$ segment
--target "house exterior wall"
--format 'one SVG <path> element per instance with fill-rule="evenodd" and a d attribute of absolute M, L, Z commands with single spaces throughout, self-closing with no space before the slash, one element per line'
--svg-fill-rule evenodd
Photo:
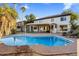
<path fill-rule="evenodd" d="M 33 22 L 35 23 L 51 23 L 51 19 L 45 19 L 43 20 L 39 20 Z"/>
<path fill-rule="evenodd" d="M 68 16 L 64 16 L 52 18 L 40 20 L 34 21 L 34 23 L 39 23 L 37 24 L 41 23 L 45 23 L 54 24 L 52 23 L 57 24 L 57 28 L 56 31 L 59 32 L 63 32 L 61 31 L 60 30 L 60 25 L 67 25 L 67 29 L 69 30 L 66 31 L 70 31 L 70 15 L 66 15 Z M 62 21 L 61 22 L 61 17 L 66 17 L 66 20 Z M 53 31 L 54 31 L 54 30 L 53 29 Z"/>
<path fill-rule="evenodd" d="M 61 24 L 62 25 L 67 24 L 65 25 L 69 24 L 70 20 L 70 16 L 63 16 L 66 17 L 67 20 L 65 21 L 61 21 L 61 17 L 52 18 L 48 19 L 40 20 L 34 21 L 34 23 L 55 23 L 59 25 Z M 53 18 L 54 21 L 52 21 Z"/>
<path fill-rule="evenodd" d="M 70 31 L 70 16 L 63 16 L 67 18 L 66 19 L 65 21 L 61 21 L 61 17 L 54 18 L 54 22 L 51 23 L 56 23 L 57 25 L 57 31 L 60 32 L 61 32 L 60 29 L 60 25 L 67 25 L 68 27 L 68 31 Z"/>

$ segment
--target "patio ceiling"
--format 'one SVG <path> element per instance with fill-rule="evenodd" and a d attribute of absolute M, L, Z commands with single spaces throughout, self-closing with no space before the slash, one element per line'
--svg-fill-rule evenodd
<path fill-rule="evenodd" d="M 52 25 L 56 23 L 28 23 L 30 24 L 26 24 L 29 25 Z"/>

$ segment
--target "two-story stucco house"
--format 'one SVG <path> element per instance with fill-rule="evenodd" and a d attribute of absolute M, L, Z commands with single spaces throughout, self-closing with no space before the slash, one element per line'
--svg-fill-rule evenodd
<path fill-rule="evenodd" d="M 71 26 L 70 25 L 70 21 L 71 17 L 70 19 L 71 14 L 62 14 L 58 15 L 55 15 L 41 18 L 35 20 L 34 23 L 31 23 L 27 24 L 28 31 L 31 32 L 49 32 L 53 33 L 62 32 L 66 32 L 70 31 Z"/>

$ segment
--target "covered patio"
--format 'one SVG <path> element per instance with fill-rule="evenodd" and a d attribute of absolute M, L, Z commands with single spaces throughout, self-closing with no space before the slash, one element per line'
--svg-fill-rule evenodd
<path fill-rule="evenodd" d="M 40 32 L 45 33 L 52 33 L 50 32 L 55 33 L 58 31 L 56 31 L 57 27 L 57 24 L 53 23 L 49 24 L 50 23 L 38 23 L 40 24 L 36 23 L 30 23 L 26 25 L 27 29 L 27 31 L 31 32 L 35 32 L 42 33 Z"/>

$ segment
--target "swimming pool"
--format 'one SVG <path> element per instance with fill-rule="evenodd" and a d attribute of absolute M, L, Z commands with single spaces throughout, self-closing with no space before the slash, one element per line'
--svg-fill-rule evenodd
<path fill-rule="evenodd" d="M 22 35 L 24 36 L 20 35 L 21 36 L 16 35 L 14 36 L 10 36 L 0 39 L 0 41 L 6 45 L 13 46 L 18 46 L 31 45 L 39 45 L 52 46 L 64 46 L 68 45 L 72 43 L 72 41 L 70 41 L 70 40 L 63 37 L 57 36 L 28 36 Z"/>

